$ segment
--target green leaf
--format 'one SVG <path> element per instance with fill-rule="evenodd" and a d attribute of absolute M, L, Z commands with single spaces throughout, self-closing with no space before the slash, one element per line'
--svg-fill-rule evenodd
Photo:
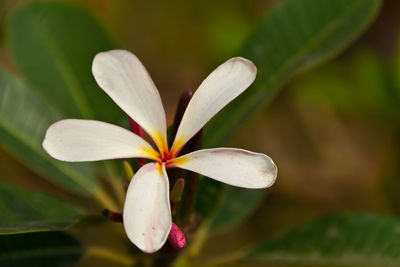
<path fill-rule="evenodd" d="M 8 45 L 12 52 L 15 62 L 28 81 L 53 105 L 63 111 L 65 115 L 72 117 L 96 119 L 111 122 L 118 122 L 123 115 L 122 111 L 111 100 L 97 85 L 91 72 L 91 66 L 93 58 L 98 52 L 112 49 L 112 44 L 102 29 L 91 15 L 77 6 L 64 3 L 31 3 L 23 6 L 17 10 L 9 17 L 6 27 Z"/>
<path fill-rule="evenodd" d="M 213 231 L 227 230 L 227 229 L 235 226 L 248 216 L 253 213 L 264 198 L 266 194 L 265 189 L 256 190 L 252 189 L 245 189 L 231 186 L 227 186 L 222 183 L 212 179 L 205 177 L 199 180 L 198 194 L 195 205 L 195 212 L 204 219 L 209 220 L 210 225 L 209 229 Z"/>
<path fill-rule="evenodd" d="M 0 265 L 3 266 L 24 267 L 28 266 L 33 267 L 73 266 L 77 263 L 84 253 L 83 247 L 74 239 L 65 233 L 63 232 L 45 232 L 41 233 L 32 233 L 12 235 L 0 235 Z"/>
<path fill-rule="evenodd" d="M 225 186 L 221 182 L 205 177 L 201 177 L 199 181 L 198 188 L 198 193 L 196 198 L 195 209 L 196 213 L 198 213 L 201 217 L 205 219 L 216 213 L 222 200 L 224 192 Z"/>
<path fill-rule="evenodd" d="M 211 122 L 206 129 L 205 147 L 211 147 L 227 143 L 229 139 L 253 113 L 272 100 L 282 84 L 300 71 L 310 67 L 335 55 L 342 50 L 358 37 L 372 21 L 376 15 L 380 4 L 380 0 L 333 0 L 329 1 L 311 0 L 287 0 L 273 8 L 246 42 L 242 50 L 237 54 L 253 61 L 258 69 L 258 76 L 254 85 L 221 112 Z"/>
<path fill-rule="evenodd" d="M 226 229 L 234 226 L 239 223 L 245 218 L 249 215 L 254 212 L 257 207 L 265 197 L 265 190 L 263 189 L 256 190 L 252 189 L 246 189 L 234 187 L 229 186 L 226 190 L 224 195 L 218 212 L 211 225 L 211 230 L 217 230 Z"/>
<path fill-rule="evenodd" d="M 356 0 L 352 1 L 342 0 L 321 1 L 317 0 L 287 0 L 273 8 L 246 42 L 239 55 L 252 60 L 258 68 L 258 76 L 253 86 L 225 108 L 209 123 L 205 130 L 204 147 L 212 147 L 226 145 L 232 137 L 256 111 L 270 102 L 282 84 L 299 72 L 331 58 L 346 47 L 360 35 L 372 21 L 376 15 L 380 4 L 380 0 Z M 224 198 L 223 205 L 218 212 L 221 219 L 228 214 L 231 222 L 238 222 L 253 210 L 263 198 L 263 193 L 237 188 L 228 188 L 226 192 L 232 192 Z M 235 203 L 237 194 L 243 199 L 253 199 L 250 203 L 241 205 L 242 212 L 235 213 L 231 212 L 231 203 Z M 234 218 L 236 213 L 238 218 Z"/>
<path fill-rule="evenodd" d="M 332 108 L 344 113 L 354 114 L 368 118 L 377 120 L 381 122 L 386 118 L 396 122 L 398 101 L 392 86 L 392 82 L 385 66 L 379 57 L 375 52 L 369 49 L 359 48 L 352 55 L 335 61 L 301 76 L 291 84 L 291 94 L 293 94 L 293 101 L 301 105 L 328 105 Z"/>
<path fill-rule="evenodd" d="M 316 220 L 294 228 L 257 246 L 246 255 L 243 259 L 259 261 L 263 264 L 271 263 L 280 264 L 289 264 L 313 266 L 319 266 L 323 265 L 334 266 L 400 266 L 400 219 L 371 214 L 357 213 L 355 214 L 333 215 Z"/>
<path fill-rule="evenodd" d="M 84 216 L 84 212 L 76 207 L 49 196 L 41 193 L 15 187 L 10 185 L 0 184 L 0 215 L 1 219 L 0 224 L 0 234 L 22 233 L 44 231 L 64 230 Z"/>
<path fill-rule="evenodd" d="M 91 193 L 95 193 L 98 187 L 90 164 L 76 164 L 66 163 L 52 159 L 44 150 L 41 144 L 48 126 L 62 117 L 59 114 L 45 103 L 36 93 L 19 80 L 13 76 L 0 69 L 0 139 L 1 145 L 27 165 L 52 182 L 62 186 L 72 191 L 84 194 Z"/>

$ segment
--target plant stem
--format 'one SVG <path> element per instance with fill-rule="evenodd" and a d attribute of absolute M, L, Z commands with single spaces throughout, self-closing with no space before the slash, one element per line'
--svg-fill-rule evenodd
<path fill-rule="evenodd" d="M 177 132 L 178 128 L 183 116 L 188 104 L 194 93 L 193 91 L 189 89 L 190 90 L 185 90 L 182 94 L 179 101 L 172 126 L 169 142 L 171 144 L 173 142 Z"/>
<path fill-rule="evenodd" d="M 204 244 L 209 230 L 210 222 L 206 222 L 208 223 L 205 223 L 198 229 L 186 250 L 181 254 L 180 254 L 174 262 L 172 266 L 174 267 L 187 266 L 191 266 L 190 262 L 199 254 Z"/>
<path fill-rule="evenodd" d="M 196 200 L 198 184 L 199 176 L 197 173 L 193 172 L 188 172 L 188 174 L 186 178 L 187 186 L 187 191 L 183 213 L 183 226 L 188 224 L 189 223 Z M 200 149 L 202 145 L 202 130 L 200 130 L 192 139 L 189 143 L 187 147 L 188 147 L 189 151 L 194 151 Z"/>
<path fill-rule="evenodd" d="M 173 145 L 172 144 L 176 135 L 179 126 L 187 106 L 189 104 L 190 100 L 193 95 L 194 92 L 191 90 L 185 90 L 182 94 L 179 101 L 176 112 L 175 113 L 174 121 L 171 127 L 171 131 L 169 134 L 169 144 Z M 175 184 L 178 178 L 183 176 L 183 172 L 181 169 L 173 168 L 175 169 L 171 169 L 169 174 L 170 184 Z"/>
<path fill-rule="evenodd" d="M 112 221 L 117 222 L 123 223 L 121 222 L 123 222 L 123 218 L 122 213 L 119 213 L 111 211 L 107 209 L 104 209 L 102 213 L 103 215 L 104 216 Z"/>

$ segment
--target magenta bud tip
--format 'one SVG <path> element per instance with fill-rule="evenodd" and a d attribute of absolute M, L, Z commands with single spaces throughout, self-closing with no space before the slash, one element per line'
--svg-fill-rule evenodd
<path fill-rule="evenodd" d="M 172 225 L 168 238 L 169 241 L 172 246 L 178 249 L 181 249 L 185 247 L 186 245 L 186 240 L 184 235 L 180 228 L 175 224 L 173 222 Z"/>

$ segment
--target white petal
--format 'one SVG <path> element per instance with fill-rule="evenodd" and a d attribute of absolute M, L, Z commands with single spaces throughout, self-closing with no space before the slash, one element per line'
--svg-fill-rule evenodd
<path fill-rule="evenodd" d="M 164 166 L 157 163 L 148 163 L 139 169 L 131 181 L 128 189 L 123 212 L 123 219 L 124 227 L 128 237 L 137 247 L 145 252 L 150 253 L 157 251 L 163 246 L 167 238 L 172 224 L 169 197 L 169 184 L 167 175 Z"/>
<path fill-rule="evenodd" d="M 166 120 L 164 110 L 160 96 L 150 76 L 142 64 L 136 56 L 130 52 L 125 50 L 110 50 L 112 51 L 103 52 L 96 55 L 93 61 L 92 70 L 94 76 L 99 86 L 112 98 L 114 102 L 143 128 L 153 138 L 160 150 L 166 150 Z"/>
<path fill-rule="evenodd" d="M 44 149 L 54 158 L 64 161 L 76 162 L 87 161 L 93 161 L 118 158 L 130 158 L 139 157 L 155 159 L 158 153 L 144 140 L 140 137 L 125 129 L 114 125 L 103 122 L 91 120 L 65 119 L 52 124 L 48 129 L 43 144 Z"/>
<path fill-rule="evenodd" d="M 174 154 L 191 138 L 217 113 L 225 106 L 245 90 L 255 79 L 257 70 L 254 64 L 250 61 L 243 58 L 237 57 L 229 60 L 222 64 L 207 77 L 196 91 L 193 96 L 185 112 L 177 132 L 172 149 Z"/>
<path fill-rule="evenodd" d="M 277 176 L 277 169 L 272 159 L 265 155 L 240 149 L 230 148 L 218 148 L 214 149 L 207 149 L 195 151 L 172 160 L 172 165 L 181 168 L 195 172 L 230 185 L 247 188 L 265 188 L 270 186 L 274 183 Z"/>

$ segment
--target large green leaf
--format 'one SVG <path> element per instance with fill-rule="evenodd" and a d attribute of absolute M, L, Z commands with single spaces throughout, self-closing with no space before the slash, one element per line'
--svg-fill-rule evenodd
<path fill-rule="evenodd" d="M 93 58 L 98 52 L 112 49 L 112 44 L 94 18 L 85 11 L 76 6 L 64 3 L 46 3 L 32 3 L 22 6 L 9 17 L 6 29 L 8 45 L 12 52 L 15 62 L 26 78 L 51 104 L 63 111 L 65 115 L 73 117 L 97 119 L 110 122 L 118 122 L 123 115 L 121 111 L 97 85 L 91 72 L 91 66 Z"/>
<path fill-rule="evenodd" d="M 41 145 L 46 130 L 49 125 L 62 117 L 59 114 L 45 103 L 37 94 L 23 83 L 13 76 L 0 69 L 0 142 L 8 151 L 16 156 L 24 163 L 53 182 L 63 186 L 73 191 L 83 193 L 94 192 L 98 188 L 91 168 L 89 164 L 74 164 L 61 162 L 53 159 L 44 151 Z"/>
<path fill-rule="evenodd" d="M 254 212 L 266 195 L 265 189 L 261 189 L 257 190 L 240 188 L 231 186 L 227 186 L 215 180 L 205 177 L 199 180 L 198 194 L 195 205 L 195 209 L 196 213 L 209 222 L 209 229 L 213 231 L 218 231 L 225 230 L 234 226 L 239 223 L 249 215 Z"/>
<path fill-rule="evenodd" d="M 254 85 L 227 107 L 208 125 L 205 142 L 206 147 L 219 145 L 226 143 L 229 139 L 251 115 L 261 107 L 270 101 L 282 84 L 294 75 L 303 70 L 334 56 L 361 34 L 371 22 L 377 13 L 380 4 L 380 0 L 332 0 L 328 1 L 312 0 L 287 0 L 273 8 L 246 42 L 243 48 L 238 54 L 253 61 L 258 69 L 258 76 Z"/>
<path fill-rule="evenodd" d="M 12 235 L 0 235 L 0 266 L 25 267 L 44 267 L 67 266 L 75 266 L 84 253 L 84 250 L 78 242 L 64 232 L 45 232 L 41 233 L 32 233 Z"/>
<path fill-rule="evenodd" d="M 267 241 L 251 250 L 244 258 L 248 260 L 254 260 L 264 263 L 289 264 L 313 266 L 396 266 L 400 266 L 400 219 L 377 215 L 360 213 L 355 214 L 341 215 L 335 215 L 322 218 L 295 228 Z"/>
<path fill-rule="evenodd" d="M 62 230 L 68 227 L 84 216 L 84 212 L 81 210 L 71 205 L 49 196 L 41 193 L 15 187 L 10 185 L 0 184 L 0 234 L 23 233 L 30 232 L 47 231 Z"/>
<path fill-rule="evenodd" d="M 198 184 L 198 189 L 199 193 L 197 195 L 195 206 L 195 210 L 201 217 L 206 218 L 213 214 L 215 214 L 218 209 L 223 197 L 225 186 L 221 182 L 205 177 L 201 177 Z"/>
<path fill-rule="evenodd" d="M 214 230 L 226 229 L 235 225 L 241 221 L 254 211 L 263 199 L 265 196 L 265 189 L 260 189 L 258 190 L 237 188 L 233 187 L 228 187 L 222 199 L 221 205 L 218 212 L 211 225 L 211 229 Z"/>
<path fill-rule="evenodd" d="M 218 114 L 209 124 L 206 128 L 204 142 L 205 147 L 213 147 L 227 144 L 229 140 L 251 116 L 255 112 L 263 106 L 270 102 L 282 84 L 300 71 L 312 66 L 334 56 L 361 34 L 371 22 L 377 13 L 380 4 L 380 0 L 356 0 L 352 1 L 342 0 L 321 1 L 317 0 L 287 0 L 273 8 L 246 42 L 239 55 L 252 60 L 258 68 L 258 76 L 254 85 Z M 232 225 L 252 212 L 265 195 L 261 193 L 232 187 L 228 187 L 216 219 L 225 218 L 224 225 Z M 242 211 L 235 213 L 230 211 L 234 209 Z M 241 196 L 242 202 L 236 196 Z M 244 200 L 252 199 L 248 202 Z"/>
<path fill-rule="evenodd" d="M 367 117 L 368 119 L 375 118 L 381 121 L 386 118 L 397 117 L 396 109 L 398 105 L 398 99 L 390 86 L 391 82 L 384 65 L 378 56 L 372 50 L 359 48 L 351 55 L 342 59 L 325 65 L 302 76 L 291 85 L 291 94 L 296 102 L 303 105 L 329 105 L 341 112 L 355 114 Z"/>

